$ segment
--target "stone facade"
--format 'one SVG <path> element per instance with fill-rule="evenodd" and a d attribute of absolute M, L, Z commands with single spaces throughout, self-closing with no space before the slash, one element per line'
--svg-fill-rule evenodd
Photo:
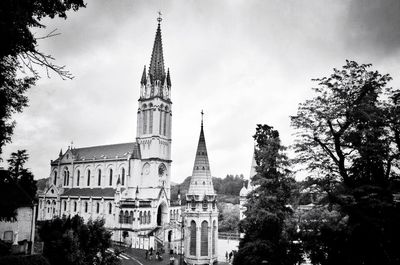
<path fill-rule="evenodd" d="M 140 85 L 140 95 L 137 114 L 137 125 L 136 142 L 78 148 L 70 146 L 66 152 L 60 151 L 59 157 L 50 163 L 50 176 L 47 188 L 39 197 L 39 220 L 49 220 L 56 216 L 72 216 L 77 214 L 86 220 L 101 218 L 105 220 L 105 226 L 114 231 L 113 240 L 122 241 L 133 247 L 147 249 L 160 247 L 171 241 L 172 235 L 180 232 L 175 224 L 176 220 L 180 220 L 181 212 L 180 206 L 174 206 L 170 199 L 171 157 L 171 132 L 172 118 L 171 83 L 169 71 L 165 72 L 161 34 L 160 19 L 158 25 L 148 72 L 144 69 Z"/>

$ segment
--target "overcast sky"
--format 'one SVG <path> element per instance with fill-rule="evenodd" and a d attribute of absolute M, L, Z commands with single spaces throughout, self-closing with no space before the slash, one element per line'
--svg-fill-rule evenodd
<path fill-rule="evenodd" d="M 372 63 L 379 72 L 390 74 L 394 79 L 390 86 L 400 88 L 400 1 L 319 1 L 268 1 L 264 0 L 188 1 L 125 1 L 87 0 L 87 8 L 69 13 L 68 19 L 45 20 L 46 30 L 34 30 L 39 37 L 56 28 L 61 35 L 38 42 L 40 50 L 51 54 L 76 77 L 65 82 L 53 74 L 50 79 L 44 77 L 28 93 L 30 105 L 23 113 L 14 116 L 17 122 L 12 144 L 6 145 L 3 157 L 7 158 L 12 151 L 27 149 L 31 157 L 28 165 L 37 179 L 49 176 L 50 160 L 56 159 L 61 148 L 65 151 L 71 141 L 78 147 L 128 142 L 135 141 L 137 112 L 141 76 L 144 65 L 149 65 L 157 24 L 156 18 L 159 10 L 163 13 L 162 32 L 165 66 L 171 70 L 173 111 L 172 132 L 172 181 L 179 182 L 191 174 L 200 130 L 200 110 L 205 109 L 205 133 L 212 175 L 223 178 L 226 174 L 249 174 L 253 147 L 252 137 L 257 123 L 267 123 L 279 130 L 284 145 L 291 145 L 293 139 L 289 116 L 295 114 L 299 103 L 312 96 L 312 78 L 325 76 L 331 73 L 333 67 L 340 67 L 345 64 L 345 59 L 355 60 L 360 63 Z"/>

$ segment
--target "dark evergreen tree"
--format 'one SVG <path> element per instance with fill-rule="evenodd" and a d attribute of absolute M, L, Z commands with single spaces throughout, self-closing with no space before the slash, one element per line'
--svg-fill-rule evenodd
<path fill-rule="evenodd" d="M 341 70 L 335 69 L 331 76 L 314 80 L 319 84 L 314 90 L 317 96 L 300 105 L 297 115 L 292 118 L 292 124 L 298 131 L 298 138 L 295 147 L 297 154 L 297 162 L 306 165 L 313 174 L 313 181 L 326 195 L 326 200 L 308 214 L 308 222 L 303 223 L 303 238 L 304 244 L 314 264 L 400 264 L 400 256 L 397 242 L 400 235 L 400 209 L 393 199 L 392 182 L 399 177 L 400 148 L 399 133 L 399 92 L 387 87 L 391 77 L 368 69 L 372 66 L 368 64 L 360 64 L 349 60 Z M 317 218 L 316 211 L 320 211 L 320 218 Z"/>
<path fill-rule="evenodd" d="M 35 200 L 37 187 L 36 186 L 36 182 L 33 175 L 30 170 L 24 167 L 25 164 L 29 158 L 29 156 L 26 152 L 26 150 L 18 150 L 17 152 L 13 152 L 8 160 L 9 166 L 8 170 L 9 172 L 9 176 L 33 199 Z"/>
<path fill-rule="evenodd" d="M 239 249 L 237 254 L 234 259 L 234 264 L 237 265 L 241 264 L 258 265 L 263 263 L 275 265 L 276 264 L 297 264 L 301 259 L 300 245 L 296 241 L 297 238 L 295 226 L 291 218 L 293 213 L 291 208 L 288 204 L 291 197 L 291 189 L 295 182 L 288 168 L 288 161 L 284 152 L 284 148 L 281 144 L 278 131 L 267 125 L 257 125 L 256 132 L 254 137 L 256 142 L 255 157 L 257 164 L 256 170 L 257 174 L 252 178 L 253 184 L 258 187 L 248 195 L 247 210 L 245 213 L 246 217 L 240 224 L 241 231 L 245 233 L 244 238 L 240 240 Z"/>

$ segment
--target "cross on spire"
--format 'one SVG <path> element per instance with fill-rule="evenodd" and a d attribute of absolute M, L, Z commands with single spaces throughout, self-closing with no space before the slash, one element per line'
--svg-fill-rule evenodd
<path fill-rule="evenodd" d="M 204 114 L 203 110 L 201 110 L 201 125 L 203 128 L 203 118 Z"/>
<path fill-rule="evenodd" d="M 158 11 L 158 15 L 159 15 L 157 19 L 157 20 L 159 24 L 162 20 L 162 16 L 161 18 L 162 14 L 161 11 Z"/>

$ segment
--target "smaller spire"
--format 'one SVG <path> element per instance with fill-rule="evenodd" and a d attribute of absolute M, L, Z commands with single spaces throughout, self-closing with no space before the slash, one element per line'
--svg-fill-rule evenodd
<path fill-rule="evenodd" d="M 203 129 L 203 118 L 204 114 L 203 110 L 201 110 L 201 129 Z"/>
<path fill-rule="evenodd" d="M 146 76 L 146 66 L 144 66 L 144 68 L 141 80 L 141 85 L 146 85 L 147 81 Z"/>
<path fill-rule="evenodd" d="M 120 185 L 121 181 L 120 182 L 120 177 L 118 177 L 117 182 L 117 183 L 115 184 Z"/>
<path fill-rule="evenodd" d="M 59 157 L 61 157 L 63 153 L 62 151 L 62 147 L 60 150 Z"/>
<path fill-rule="evenodd" d="M 170 74 L 169 68 L 168 67 L 167 76 L 167 86 L 170 87 L 171 87 L 171 83 Z"/>

